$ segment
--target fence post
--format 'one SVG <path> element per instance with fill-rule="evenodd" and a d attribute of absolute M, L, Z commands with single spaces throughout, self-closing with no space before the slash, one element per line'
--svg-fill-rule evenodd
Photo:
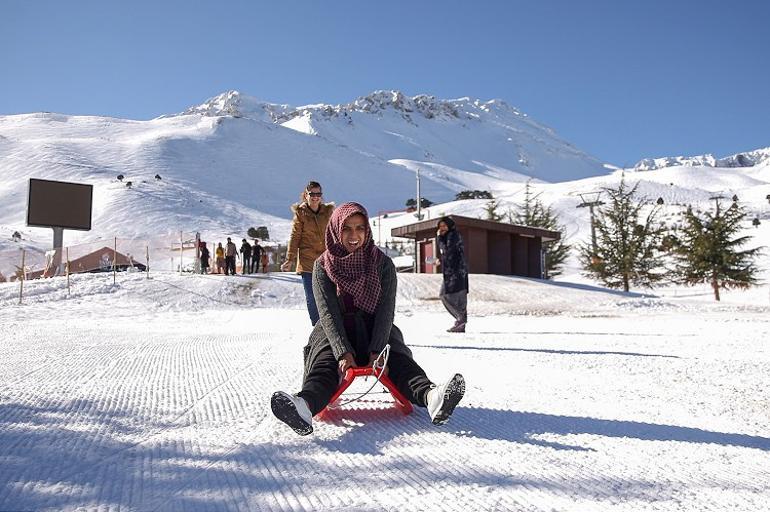
<path fill-rule="evenodd" d="M 26 250 L 22 249 L 21 268 L 20 285 L 19 300 L 19 304 L 22 304 L 23 291 L 23 287 L 25 276 L 25 251 Z"/>
<path fill-rule="evenodd" d="M 70 263 L 68 251 L 68 247 L 66 247 L 65 250 L 65 269 L 67 281 L 67 285 L 68 297 L 70 294 Z"/>
<path fill-rule="evenodd" d="M 147 279 L 149 279 L 150 278 L 149 273 L 150 273 L 149 254 L 149 245 L 146 245 L 146 269 Z"/>
<path fill-rule="evenodd" d="M 113 283 L 115 286 L 116 282 L 116 273 L 117 251 L 117 237 L 115 237 L 114 240 L 113 261 Z"/>

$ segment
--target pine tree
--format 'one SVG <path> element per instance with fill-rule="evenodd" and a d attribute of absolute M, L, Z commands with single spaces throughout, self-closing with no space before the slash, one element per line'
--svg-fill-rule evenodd
<path fill-rule="evenodd" d="M 515 211 L 509 211 L 508 216 L 509 223 L 540 228 L 558 232 L 563 235 L 558 241 L 543 242 L 543 250 L 545 258 L 545 273 L 547 280 L 560 275 L 563 264 L 569 254 L 572 247 L 565 242 L 564 235 L 566 228 L 559 223 L 559 219 L 550 206 L 545 206 L 538 198 L 539 194 L 533 196 L 530 182 L 526 182 L 524 203 L 517 205 Z"/>
<path fill-rule="evenodd" d="M 489 191 L 475 190 L 464 190 L 456 194 L 455 200 L 474 199 L 493 199 L 493 195 Z"/>
<path fill-rule="evenodd" d="M 406 200 L 405 205 L 408 209 L 416 209 L 417 205 L 417 200 L 414 198 L 410 198 Z M 424 197 L 420 197 L 420 202 L 421 208 L 427 208 L 435 204 L 430 200 Z"/>
<path fill-rule="evenodd" d="M 635 200 L 638 183 L 629 189 L 624 176 L 617 188 L 603 188 L 604 192 L 610 197 L 608 203 L 598 211 L 595 221 L 597 236 L 596 249 L 590 243 L 580 246 L 580 259 L 586 274 L 601 281 L 610 288 L 620 288 L 629 292 L 631 284 L 651 288 L 654 284 L 666 278 L 664 263 L 664 254 L 661 248 L 661 242 L 666 232 L 665 226 L 657 219 L 661 206 L 651 204 L 647 199 Z M 642 219 L 642 210 L 649 208 L 647 216 Z"/>
<path fill-rule="evenodd" d="M 726 289 L 735 288 L 745 289 L 757 283 L 758 269 L 753 260 L 761 251 L 760 247 L 741 251 L 739 248 L 747 243 L 752 236 L 736 236 L 747 214 L 735 201 L 728 209 L 722 208 L 717 198 L 714 212 L 696 213 L 690 206 L 684 214 L 683 224 L 675 239 L 674 250 L 676 261 L 676 278 L 679 283 L 689 285 L 709 283 L 713 290 L 716 301 L 720 300 L 720 288 Z"/>
<path fill-rule="evenodd" d="M 269 229 L 265 226 L 260 226 L 256 228 L 252 227 L 247 230 L 247 234 L 250 238 L 259 239 L 264 241 L 269 239 Z"/>
<path fill-rule="evenodd" d="M 495 200 L 489 200 L 485 205 L 484 210 L 486 214 L 486 220 L 488 220 L 496 222 L 500 222 L 504 218 L 503 214 L 499 213 L 499 202 Z"/>

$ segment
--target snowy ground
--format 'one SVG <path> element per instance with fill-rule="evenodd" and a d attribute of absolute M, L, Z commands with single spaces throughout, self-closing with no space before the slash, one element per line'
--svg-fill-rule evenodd
<path fill-rule="evenodd" d="M 469 332 L 461 336 L 444 333 L 451 320 L 435 299 L 439 276 L 400 275 L 397 321 L 419 361 L 436 381 L 460 370 L 468 382 L 466 397 L 446 426 L 433 427 L 422 409 L 405 418 L 377 394 L 362 404 L 336 411 L 308 438 L 299 437 L 272 417 L 267 400 L 274 389 L 298 390 L 302 349 L 309 331 L 300 282 L 292 275 L 233 277 L 123 274 L 113 286 L 111 275 L 75 275 L 69 299 L 63 279 L 28 282 L 23 305 L 18 305 L 18 284 L 0 283 L 0 510 L 432 510 L 634 511 L 645 510 L 766 510 L 770 497 L 770 349 L 770 307 L 767 287 L 744 293 L 727 293 L 719 305 L 702 289 L 671 291 L 657 297 L 608 292 L 582 284 L 550 284 L 526 279 L 473 275 L 471 281 Z"/>

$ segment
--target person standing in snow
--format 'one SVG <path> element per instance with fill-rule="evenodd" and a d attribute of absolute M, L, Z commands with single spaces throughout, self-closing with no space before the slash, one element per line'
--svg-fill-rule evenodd
<path fill-rule="evenodd" d="M 225 247 L 225 275 L 228 275 L 228 270 L 230 275 L 236 275 L 236 258 L 239 257 L 236 245 L 232 241 L 230 237 L 227 238 L 227 243 Z"/>
<path fill-rule="evenodd" d="M 220 274 L 222 273 L 223 269 L 225 269 L 225 252 L 221 242 L 220 242 L 215 250 L 216 261 L 217 269 L 217 273 Z"/>
<path fill-rule="evenodd" d="M 269 262 L 269 256 L 267 250 L 268 249 L 263 249 L 261 256 L 261 260 L 262 270 L 263 273 L 267 273 L 267 270 Z"/>
<path fill-rule="evenodd" d="M 379 359 L 386 344 L 390 345 L 389 356 L 384 370 L 401 393 L 415 405 L 426 408 L 433 424 L 440 425 L 447 421 L 464 394 L 465 384 L 463 376 L 458 373 L 439 387 L 431 382 L 424 371 L 414 360 L 401 332 L 393 323 L 395 311 L 397 276 L 392 260 L 374 245 L 367 212 L 359 203 L 344 203 L 333 213 L 325 233 L 326 249 L 313 265 L 312 282 L 320 316 L 304 349 L 304 371 L 302 389 L 295 396 L 279 390 L 271 396 L 271 408 L 274 415 L 300 435 L 307 435 L 313 432 L 312 417 L 324 409 L 337 389 L 342 375 L 350 368 L 384 363 Z"/>
<path fill-rule="evenodd" d="M 247 273 L 251 273 L 251 264 L 252 246 L 248 243 L 246 239 L 242 239 L 242 244 L 240 248 L 241 257 L 242 265 L 242 275 L 245 275 Z"/>
<path fill-rule="evenodd" d="M 261 256 L 263 249 L 259 244 L 259 240 L 255 238 L 252 248 L 252 260 L 251 273 L 259 273 L 259 268 L 261 260 Z"/>
<path fill-rule="evenodd" d="M 202 274 L 207 274 L 208 272 L 210 256 L 209 250 L 207 249 L 206 242 L 200 242 L 200 265 Z"/>
<path fill-rule="evenodd" d="M 455 324 L 447 330 L 447 332 L 460 333 L 465 332 L 467 317 L 468 272 L 465 258 L 463 241 L 462 237 L 455 227 L 455 222 L 449 217 L 443 217 L 439 220 L 437 233 L 439 253 L 439 261 L 443 276 L 443 280 L 440 293 L 440 297 L 444 306 L 455 319 Z"/>
<path fill-rule="evenodd" d="M 296 273 L 301 275 L 305 294 L 307 307 L 312 325 L 316 325 L 319 315 L 313 295 L 312 280 L 313 263 L 325 250 L 324 234 L 335 205 L 331 203 L 322 203 L 322 188 L 318 182 L 310 181 L 306 186 L 301 196 L 301 202 L 294 204 L 291 208 L 294 214 L 290 238 L 288 244 L 286 260 L 281 266 L 281 270 L 285 272 L 295 268 Z"/>

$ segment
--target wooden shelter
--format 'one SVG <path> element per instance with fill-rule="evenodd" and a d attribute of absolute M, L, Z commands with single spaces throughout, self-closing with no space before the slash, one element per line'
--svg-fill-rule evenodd
<path fill-rule="evenodd" d="M 531 227 L 478 219 L 456 215 L 447 215 L 455 222 L 456 228 L 463 238 L 467 264 L 470 273 L 513 275 L 526 277 L 543 278 L 543 243 L 560 239 L 560 232 Z M 438 217 L 391 229 L 391 236 L 416 239 L 418 258 L 418 273 L 438 273 L 434 260 L 438 254 L 437 233 Z"/>

